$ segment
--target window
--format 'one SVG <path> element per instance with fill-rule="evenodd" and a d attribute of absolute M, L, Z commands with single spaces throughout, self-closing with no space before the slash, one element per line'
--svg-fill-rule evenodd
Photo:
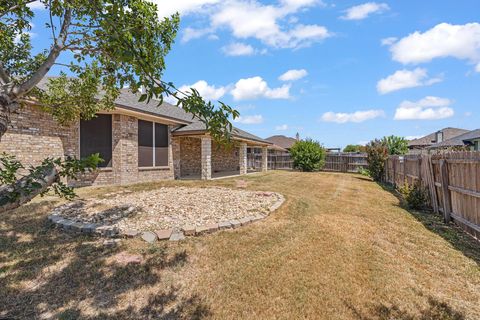
<path fill-rule="evenodd" d="M 151 167 L 168 166 L 168 126 L 163 124 L 155 123 L 149 121 L 139 120 L 138 123 L 138 163 L 139 167 Z"/>
<path fill-rule="evenodd" d="M 83 158 L 91 155 L 92 154 L 99 153 L 101 158 L 105 161 L 97 165 L 100 167 L 111 167 L 112 153 L 112 115 L 97 115 L 96 117 L 90 120 L 80 120 L 80 157 Z"/>
<path fill-rule="evenodd" d="M 480 140 L 476 140 L 475 142 L 474 140 L 474 151 L 480 151 Z"/>

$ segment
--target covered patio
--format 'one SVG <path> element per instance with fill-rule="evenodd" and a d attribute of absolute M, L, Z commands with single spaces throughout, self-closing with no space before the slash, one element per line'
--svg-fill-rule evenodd
<path fill-rule="evenodd" d="M 208 180 L 247 174 L 261 171 L 265 173 L 268 169 L 268 149 L 271 144 L 267 141 L 236 128 L 234 128 L 233 135 L 233 143 L 227 146 L 216 143 L 206 132 L 195 132 L 183 130 L 174 131 L 172 139 L 173 157 L 176 179 L 197 179 Z M 261 148 L 261 167 L 254 170 L 248 168 L 247 148 Z"/>

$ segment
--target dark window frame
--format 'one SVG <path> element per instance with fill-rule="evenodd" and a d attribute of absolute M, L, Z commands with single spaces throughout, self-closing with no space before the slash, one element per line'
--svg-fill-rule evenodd
<path fill-rule="evenodd" d="M 100 155 L 104 160 L 104 162 L 98 164 L 98 169 L 111 169 L 113 160 L 113 116 L 110 114 L 97 114 L 96 117 L 90 120 L 80 120 L 79 123 L 78 133 L 79 133 L 78 141 L 79 151 L 79 157 L 81 158 L 86 157 L 92 154 L 96 153 L 100 153 Z M 108 134 L 110 138 L 110 149 L 107 151 L 108 155 L 107 157 L 103 156 L 101 151 L 93 150 L 94 151 L 84 153 L 83 151 L 84 149 L 82 139 L 86 134 L 82 134 L 82 122 L 93 121 L 102 117 L 108 117 L 110 124 L 110 129 Z"/>
<path fill-rule="evenodd" d="M 138 166 L 140 169 L 145 168 L 145 169 L 158 168 L 169 168 L 169 163 L 170 149 L 169 151 L 170 137 L 169 126 L 165 124 L 147 120 L 138 119 L 138 135 L 137 139 L 138 145 Z M 151 131 L 147 133 L 152 135 L 151 140 L 146 137 L 141 137 L 141 127 L 146 124 L 152 125 Z M 140 165 L 145 159 L 141 160 L 142 152 L 148 154 L 147 157 L 151 155 L 147 153 L 151 153 L 152 159 L 148 161 L 149 165 Z M 163 135 L 161 133 L 157 134 L 158 127 L 165 128 L 165 134 L 162 136 L 166 139 L 159 141 L 156 140 Z M 151 151 L 147 150 L 141 150 L 141 143 L 142 139 L 143 141 L 147 140 L 149 145 L 143 146 L 151 149 Z M 166 149 L 166 157 L 159 160 L 157 153 L 160 154 L 162 149 Z"/>

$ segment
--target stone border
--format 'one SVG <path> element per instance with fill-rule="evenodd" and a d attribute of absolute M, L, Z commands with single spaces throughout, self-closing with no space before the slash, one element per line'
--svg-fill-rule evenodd
<path fill-rule="evenodd" d="M 140 237 L 147 242 L 152 243 L 158 240 L 164 240 L 177 241 L 184 240 L 186 236 L 198 236 L 228 229 L 235 229 L 264 219 L 269 216 L 272 212 L 276 210 L 284 203 L 285 199 L 283 195 L 276 193 L 280 198 L 269 209 L 269 213 L 266 215 L 249 216 L 238 220 L 232 220 L 201 226 L 186 225 L 181 230 L 173 229 L 166 229 L 155 231 L 147 231 L 129 230 L 122 232 L 117 227 L 92 223 L 86 223 L 64 218 L 58 214 L 52 214 L 47 217 L 49 221 L 59 228 L 76 233 L 91 234 L 111 238 L 120 237 L 129 238 Z"/>

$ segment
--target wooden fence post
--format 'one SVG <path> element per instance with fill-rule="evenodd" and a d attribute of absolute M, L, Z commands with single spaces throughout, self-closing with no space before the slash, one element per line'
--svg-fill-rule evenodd
<path fill-rule="evenodd" d="M 440 162 L 440 171 L 442 187 L 443 201 L 443 207 L 444 221 L 446 222 L 450 222 L 451 218 L 450 214 L 451 212 L 451 203 L 449 187 L 448 168 L 447 163 L 445 159 L 441 159 Z"/>

